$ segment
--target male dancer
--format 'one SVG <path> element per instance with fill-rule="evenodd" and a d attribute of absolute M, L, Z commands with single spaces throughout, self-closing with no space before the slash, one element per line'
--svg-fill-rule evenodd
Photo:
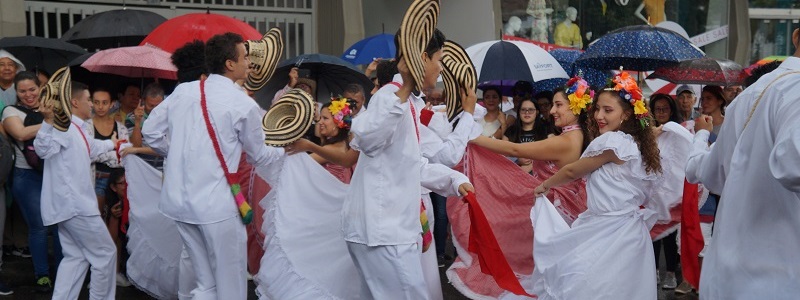
<path fill-rule="evenodd" d="M 221 153 L 230 172 L 236 174 L 242 151 L 246 153 L 249 162 L 255 166 L 266 165 L 283 155 L 283 149 L 269 147 L 264 144 L 264 134 L 261 127 L 261 113 L 259 107 L 234 81 L 247 79 L 250 62 L 241 36 L 232 32 L 212 37 L 207 43 L 205 51 L 207 65 L 211 74 L 206 80 L 183 83 L 159 106 L 153 110 L 142 130 L 144 141 L 158 153 L 166 157 L 164 173 L 165 177 L 160 209 L 166 216 L 176 220 L 181 237 L 197 278 L 197 286 L 192 292 L 193 299 L 247 299 L 246 260 L 246 232 L 208 132 L 200 103 L 202 96 L 206 99 L 209 119 L 216 134 Z M 180 269 L 178 277 L 184 277 L 188 273 Z"/>
<path fill-rule="evenodd" d="M 90 299 L 115 299 L 116 247 L 100 215 L 92 183 L 91 158 L 114 149 L 116 142 L 116 134 L 109 140 L 96 140 L 84 130 L 85 121 L 91 117 L 92 105 L 88 88 L 85 84 L 74 82 L 63 82 L 62 84 L 71 84 L 72 95 L 60 95 L 69 98 L 72 112 L 71 125 L 66 132 L 57 131 L 52 125 L 54 121 L 53 101 L 44 101 L 40 110 L 44 117 L 44 122 L 34 141 L 35 152 L 45 160 L 41 202 L 42 220 L 45 226 L 57 225 L 59 237 L 64 257 L 59 266 L 52 299 L 78 299 L 88 267 L 91 266 Z M 59 70 L 52 78 L 57 78 L 59 72 L 69 72 Z"/>

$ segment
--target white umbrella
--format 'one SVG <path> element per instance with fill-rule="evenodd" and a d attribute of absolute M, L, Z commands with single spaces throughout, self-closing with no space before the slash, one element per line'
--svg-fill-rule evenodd
<path fill-rule="evenodd" d="M 465 50 L 475 65 L 479 82 L 506 80 L 522 80 L 532 82 L 537 82 L 549 79 L 562 78 L 570 78 L 555 58 L 543 49 L 533 44 L 519 41 L 488 41 L 471 46 Z"/>

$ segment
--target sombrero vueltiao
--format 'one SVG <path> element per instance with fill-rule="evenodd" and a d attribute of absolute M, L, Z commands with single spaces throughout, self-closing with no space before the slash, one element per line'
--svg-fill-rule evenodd
<path fill-rule="evenodd" d="M 278 28 L 272 28 L 265 34 L 261 40 L 248 40 L 245 43 L 252 66 L 252 67 L 244 86 L 249 90 L 254 91 L 261 89 L 271 77 L 275 70 L 280 57 L 283 52 L 283 41 L 281 33 Z"/>
<path fill-rule="evenodd" d="M 402 21 L 398 38 L 400 57 L 404 57 L 407 65 L 418 89 L 422 89 L 424 78 L 424 63 L 421 56 L 433 35 L 437 25 L 437 21 L 440 9 L 439 2 L 435 0 L 415 0 L 410 6 L 406 12 Z"/>
<path fill-rule="evenodd" d="M 312 124 L 315 107 L 313 99 L 311 95 L 299 89 L 291 89 L 278 100 L 275 103 L 265 115 L 262 120 L 262 128 L 265 134 L 265 143 L 268 145 L 281 147 L 289 144 L 302 137 L 308 130 Z"/>
<path fill-rule="evenodd" d="M 69 101 L 72 96 L 71 77 L 69 67 L 63 67 L 54 73 L 41 91 L 41 104 L 52 104 L 54 116 L 53 121 L 53 127 L 63 132 L 67 131 L 71 122 L 71 110 Z"/>
<path fill-rule="evenodd" d="M 443 95 L 445 100 L 447 111 L 448 121 L 452 121 L 462 110 L 460 93 L 461 89 L 470 90 L 475 90 L 477 83 L 477 74 L 474 66 L 466 52 L 459 44 L 448 40 L 444 43 L 442 62 L 444 69 L 442 76 L 444 87 Z"/>

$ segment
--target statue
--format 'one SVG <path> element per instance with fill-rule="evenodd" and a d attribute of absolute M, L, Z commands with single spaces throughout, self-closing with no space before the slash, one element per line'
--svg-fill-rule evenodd
<path fill-rule="evenodd" d="M 566 10 L 566 17 L 564 21 L 556 26 L 554 35 L 555 39 L 555 44 L 566 47 L 569 47 L 578 49 L 582 49 L 583 43 L 579 26 L 574 23 L 577 18 L 577 10 L 573 7 L 568 7 Z"/>
<path fill-rule="evenodd" d="M 521 29 L 521 26 L 522 22 L 520 18 L 516 16 L 511 16 L 505 26 L 504 30 L 504 34 L 506 35 L 515 36 L 517 32 Z"/>
<path fill-rule="evenodd" d="M 532 16 L 533 18 L 532 24 L 531 39 L 539 42 L 548 43 L 548 38 L 550 19 L 549 15 L 552 15 L 553 9 L 547 7 L 546 0 L 530 0 L 526 12 L 527 14 Z"/>

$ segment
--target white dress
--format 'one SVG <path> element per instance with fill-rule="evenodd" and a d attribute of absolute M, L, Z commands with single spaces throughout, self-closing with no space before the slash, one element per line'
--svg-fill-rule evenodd
<path fill-rule="evenodd" d="M 631 136 L 620 132 L 608 132 L 595 139 L 581 157 L 597 156 L 606 150 L 612 150 L 624 164 L 607 163 L 590 174 L 586 184 L 588 209 L 577 218 L 570 228 L 550 202 L 545 197 L 538 197 L 531 213 L 534 229 L 534 243 L 533 252 L 535 263 L 532 291 L 542 299 L 657 299 L 656 273 L 652 243 L 649 233 L 662 204 L 651 203 L 651 187 L 658 176 L 646 173 L 638 147 Z"/>

